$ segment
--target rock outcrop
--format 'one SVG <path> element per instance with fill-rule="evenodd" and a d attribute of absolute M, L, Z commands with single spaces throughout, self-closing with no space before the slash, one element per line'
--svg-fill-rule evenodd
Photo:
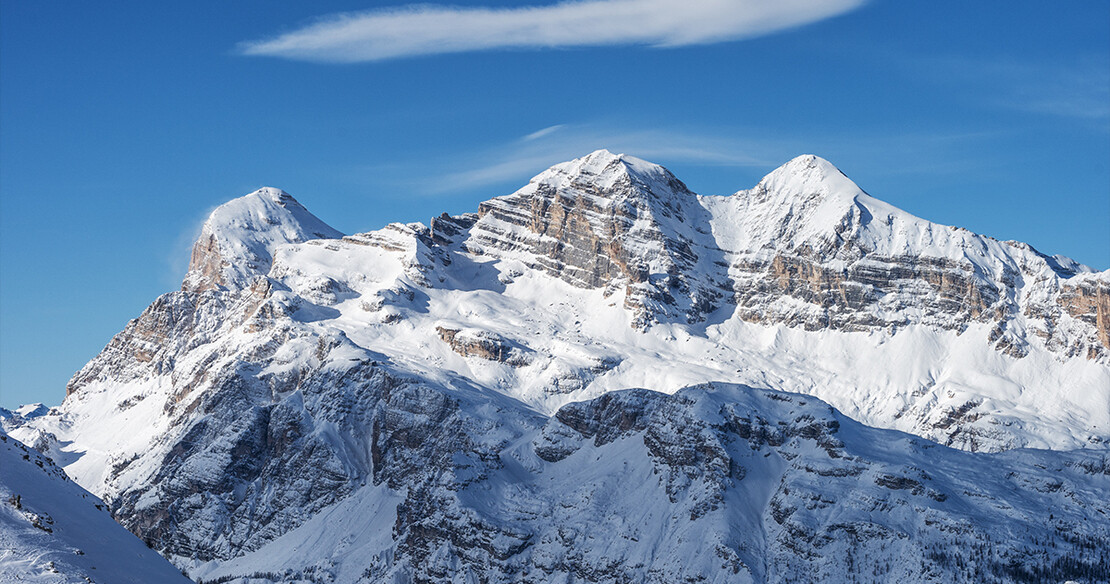
<path fill-rule="evenodd" d="M 463 330 L 438 326 L 436 330 L 442 340 L 449 345 L 457 353 L 465 357 L 474 357 L 508 364 L 517 367 L 527 365 L 530 361 L 527 348 L 511 341 L 499 335 L 485 331 L 469 329 Z"/>
<path fill-rule="evenodd" d="M 523 252 L 530 268 L 542 270 L 578 287 L 626 290 L 624 304 L 633 314 L 633 325 L 641 328 L 665 318 L 695 323 L 704 320 L 706 313 L 716 308 L 726 286 L 715 245 L 708 245 L 708 215 L 693 193 L 666 169 L 634 158 L 599 151 L 581 159 L 556 166 L 533 179 L 528 186 L 511 195 L 490 200 L 479 206 L 478 217 L 465 242 L 468 251 L 479 254 L 506 255 Z"/>
<path fill-rule="evenodd" d="M 1110 278 L 1086 277 L 1075 282 L 1062 284 L 1057 302 L 1069 316 L 1093 327 L 1096 337 L 1103 348 L 1110 349 Z M 1087 343 L 1088 358 L 1096 358 L 1106 353 Z"/>

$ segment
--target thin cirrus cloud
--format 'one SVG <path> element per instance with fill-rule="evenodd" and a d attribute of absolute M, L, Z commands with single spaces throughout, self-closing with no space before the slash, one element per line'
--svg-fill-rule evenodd
<path fill-rule="evenodd" d="M 950 93 L 963 99 L 971 98 L 989 106 L 1020 112 L 1074 119 L 1102 132 L 1110 118 L 1110 60 L 1107 55 L 1086 55 L 1066 62 L 1025 62 L 1004 58 L 989 59 L 959 56 L 932 56 L 913 60 L 901 59 L 896 64 L 903 69 L 908 61 L 914 65 L 914 70 L 925 74 L 924 79 L 928 83 L 958 88 Z"/>
<path fill-rule="evenodd" d="M 725 167 L 764 167 L 772 165 L 777 159 L 752 156 L 753 152 L 782 152 L 783 157 L 788 150 L 770 141 L 744 140 L 665 129 L 627 131 L 611 128 L 592 128 L 588 125 L 560 124 L 538 130 L 513 141 L 475 152 L 440 168 L 433 175 L 440 178 L 419 181 L 406 186 L 427 195 L 464 191 L 514 181 L 526 181 L 531 176 L 556 163 L 576 158 L 603 147 L 615 152 L 625 152 L 656 162 L 682 162 L 701 165 Z"/>
<path fill-rule="evenodd" d="M 496 187 L 514 189 L 525 184 L 528 178 L 557 163 L 580 157 L 600 148 L 626 153 L 657 163 L 735 169 L 739 174 L 769 171 L 796 156 L 811 153 L 827 157 L 835 164 L 867 164 L 860 176 L 887 177 L 958 175 L 993 164 L 989 156 L 982 155 L 982 142 L 997 136 L 954 129 L 925 133 L 891 133 L 885 128 L 821 135 L 791 135 L 756 128 L 710 129 L 653 128 L 632 130 L 592 123 L 569 123 L 546 127 L 504 142 L 439 159 L 424 157 L 389 169 L 362 167 L 358 174 L 394 178 L 383 191 L 403 190 L 415 196 L 434 197 Z M 743 182 L 724 186 L 728 192 L 753 186 Z M 698 185 L 690 185 L 699 192 Z"/>
<path fill-rule="evenodd" d="M 528 134 L 521 139 L 524 141 L 533 141 L 547 136 L 565 127 L 562 123 L 557 125 L 549 126 Z"/>
<path fill-rule="evenodd" d="M 576 47 L 616 45 L 644 45 L 666 47 L 715 43 L 761 36 L 830 18 L 860 7 L 866 0 L 618 0 L 584 0 L 537 7 L 499 8 L 469 8 L 421 5 L 328 16 L 302 28 L 272 38 L 241 43 L 238 48 L 242 54 L 321 62 L 347 63 L 385 60 L 412 56 L 503 49 Z"/>

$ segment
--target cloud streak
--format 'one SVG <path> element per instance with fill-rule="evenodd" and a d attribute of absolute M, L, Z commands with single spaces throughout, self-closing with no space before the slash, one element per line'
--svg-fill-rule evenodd
<path fill-rule="evenodd" d="M 1078 120 L 1084 123 L 1110 121 L 1110 62 L 1105 55 L 1089 55 L 1066 62 L 1023 62 L 1010 59 L 979 59 L 964 57 L 931 57 L 917 60 L 917 66 L 931 83 L 951 85 L 959 89 L 954 95 L 975 96 L 986 105 L 1020 112 L 1047 115 Z M 1097 125 L 1101 132 L 1105 125 Z"/>
<path fill-rule="evenodd" d="M 640 131 L 625 131 L 613 128 L 599 128 L 582 125 L 560 125 L 542 129 L 515 141 L 491 147 L 455 161 L 461 168 L 442 168 L 435 179 L 422 181 L 413 188 L 428 194 L 457 192 L 515 181 L 521 182 L 556 163 L 583 156 L 599 148 L 631 154 L 659 163 L 681 162 L 694 165 L 725 167 L 766 167 L 785 160 L 787 149 L 767 141 L 742 140 L 669 129 L 656 129 Z M 753 152 L 775 152 L 776 156 L 765 158 L 754 156 Z"/>
<path fill-rule="evenodd" d="M 527 135 L 522 138 L 523 141 L 530 141 L 539 139 L 547 136 L 563 128 L 564 124 L 559 124 L 540 129 Z"/>
<path fill-rule="evenodd" d="M 528 135 L 440 157 L 421 156 L 418 160 L 402 161 L 388 167 L 379 164 L 356 169 L 357 177 L 375 176 L 374 188 L 383 192 L 404 192 L 417 197 L 439 197 L 495 189 L 482 195 L 504 194 L 525 184 L 528 178 L 559 162 L 575 159 L 599 148 L 630 154 L 666 166 L 701 167 L 711 175 L 757 178 L 794 157 L 808 152 L 823 156 L 851 171 L 866 168 L 867 176 L 896 183 L 912 176 L 960 175 L 995 164 L 983 154 L 983 141 L 997 138 L 995 134 L 952 132 L 891 134 L 886 128 L 820 135 L 784 135 L 778 131 L 754 128 L 654 128 L 643 130 L 593 123 L 569 123 L 557 126 L 559 131 L 544 132 L 545 128 Z M 689 185 L 703 194 L 724 194 L 756 184 L 739 179 L 735 184 Z"/>
<path fill-rule="evenodd" d="M 241 43 L 238 48 L 242 54 L 318 62 L 348 63 L 386 60 L 413 56 L 504 49 L 524 49 L 624 45 L 671 47 L 731 41 L 761 36 L 823 20 L 858 8 L 865 0 L 621 0 L 586 0 L 564 2 L 547 6 L 500 9 L 490 8 L 465 8 L 422 5 L 401 8 L 332 15 L 297 30 L 271 38 Z"/>
<path fill-rule="evenodd" d="M 1106 60 L 1096 63 L 1089 62 L 1065 68 L 1047 68 L 1022 75 L 1023 83 L 1019 85 L 1011 101 L 1003 103 L 1025 111 L 1092 121 L 1110 121 L 1110 69 Z"/>

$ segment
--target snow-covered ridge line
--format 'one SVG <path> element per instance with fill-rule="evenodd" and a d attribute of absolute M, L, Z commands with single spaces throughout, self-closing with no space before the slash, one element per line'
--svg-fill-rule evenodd
<path fill-rule="evenodd" d="M 1048 257 L 1023 244 L 1004 242 L 924 221 L 871 197 L 827 161 L 811 155 L 797 157 L 765 177 L 755 188 L 724 197 L 698 197 L 662 166 L 601 150 L 544 171 L 516 193 L 482 203 L 477 214 L 437 218 L 429 224 L 392 225 L 377 232 L 343 238 L 280 189 L 263 189 L 216 209 L 197 245 L 201 257 L 184 281 L 185 292 L 251 290 L 233 297 L 182 296 L 144 318 L 74 377 L 69 391 L 133 368 L 120 380 L 161 376 L 197 342 L 167 347 L 168 328 L 175 337 L 230 341 L 220 352 L 235 351 L 235 326 L 259 331 L 286 317 L 343 332 L 358 344 L 394 357 L 403 369 L 437 381 L 455 375 L 520 398 L 548 413 L 567 402 L 635 384 L 667 390 L 702 381 L 740 381 L 793 391 L 814 392 L 867 423 L 898 428 L 965 448 L 1079 445 L 1107 440 L 1110 324 L 1110 272 L 1096 273 L 1062 256 Z M 462 328 L 484 330 L 534 356 L 527 363 L 474 365 L 453 352 L 435 327 L 444 317 Z M 658 359 L 666 353 L 694 365 L 679 370 Z M 215 256 L 204 251 L 214 235 L 227 241 Z M 125 367 L 121 360 L 130 355 L 154 368 Z M 177 366 L 172 385 L 193 388 Z M 636 371 L 647 369 L 663 373 L 650 383 Z M 551 277 L 576 289 L 562 293 Z M 323 234 L 334 239 L 298 244 Z M 557 302 L 561 314 L 545 313 Z M 595 360 L 600 345 L 611 348 Z"/>

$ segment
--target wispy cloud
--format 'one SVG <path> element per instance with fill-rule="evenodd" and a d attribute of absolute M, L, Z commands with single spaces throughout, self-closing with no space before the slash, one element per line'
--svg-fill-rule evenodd
<path fill-rule="evenodd" d="M 550 134 L 559 130 L 565 126 L 562 123 L 557 125 L 549 126 L 528 134 L 521 139 L 524 141 L 530 141 L 542 138 Z"/>
<path fill-rule="evenodd" d="M 765 167 L 779 162 L 789 149 L 769 141 L 740 140 L 704 133 L 666 129 L 631 131 L 586 125 L 560 125 L 541 129 L 511 143 L 494 146 L 459 159 L 437 174 L 438 178 L 411 186 L 428 194 L 463 191 L 496 184 L 524 180 L 555 163 L 579 157 L 600 148 L 627 153 L 659 163 L 682 163 L 709 166 L 732 167 Z"/>
<path fill-rule="evenodd" d="M 583 0 L 536 7 L 502 8 L 465 8 L 424 5 L 327 16 L 308 26 L 272 38 L 241 43 L 238 48 L 242 54 L 269 56 L 308 61 L 346 63 L 384 60 L 411 56 L 513 48 L 551 48 L 634 44 L 667 47 L 723 42 L 761 36 L 823 20 L 860 7 L 866 0 L 646 0 Z"/>
<path fill-rule="evenodd" d="M 1101 63 L 1088 62 L 1070 67 L 1026 71 L 1016 75 L 1020 80 L 1011 100 L 1004 100 L 1003 104 L 1021 110 L 1058 116 L 1078 118 L 1088 120 L 1110 120 L 1110 63 L 1103 59 Z"/>
<path fill-rule="evenodd" d="M 421 172 L 407 171 L 398 174 L 406 177 L 404 184 L 394 185 L 411 193 L 433 197 L 497 187 L 517 188 L 531 177 L 556 163 L 580 157 L 600 148 L 632 155 L 670 167 L 701 167 L 713 174 L 758 177 L 796 156 L 809 153 L 824 156 L 848 171 L 858 171 L 877 180 L 905 180 L 905 176 L 946 174 L 955 176 L 991 163 L 981 155 L 983 141 L 999 138 L 995 134 L 960 131 L 939 131 L 931 133 L 891 133 L 886 130 L 861 130 L 849 133 L 793 135 L 759 128 L 657 128 L 636 130 L 603 124 L 580 123 L 561 125 L 559 131 L 531 140 L 519 139 L 472 150 L 465 155 L 439 159 L 429 171 L 427 159 L 421 159 Z M 717 184 L 707 190 L 697 190 L 708 185 L 691 185 L 694 190 L 706 194 L 718 194 L 752 186 L 743 182 Z"/>
<path fill-rule="evenodd" d="M 1110 120 L 1110 60 L 1104 55 L 1090 55 L 1085 58 L 1073 59 L 1067 62 L 1024 62 L 1006 58 L 985 59 L 956 56 L 934 56 L 918 60 L 921 69 L 932 82 L 959 86 L 957 94 L 971 96 L 990 106 L 1021 112 L 1076 119 L 1085 122 Z"/>

